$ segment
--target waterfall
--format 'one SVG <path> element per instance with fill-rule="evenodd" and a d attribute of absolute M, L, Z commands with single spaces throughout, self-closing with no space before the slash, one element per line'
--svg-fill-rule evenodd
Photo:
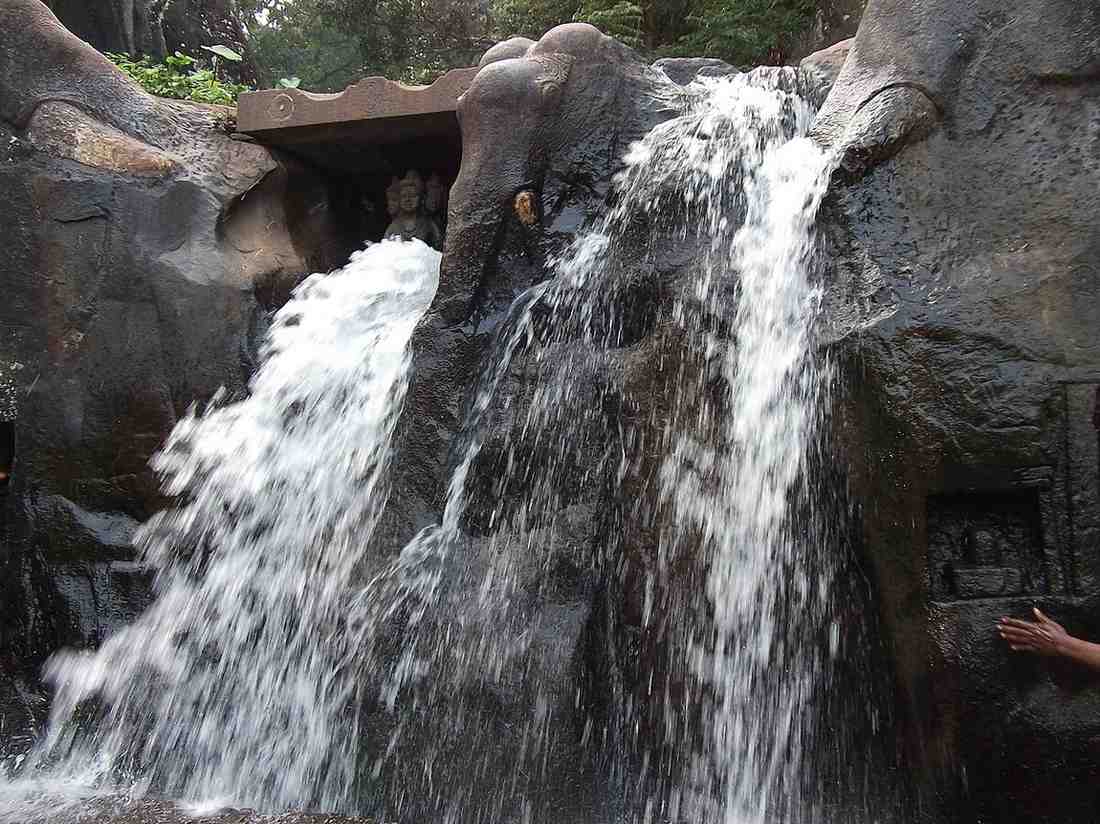
<path fill-rule="evenodd" d="M 646 769 L 665 770 L 646 804 L 647 815 L 715 824 L 798 822 L 814 802 L 804 740 L 827 661 L 817 642 L 828 620 L 829 564 L 813 544 L 812 525 L 791 518 L 800 501 L 824 374 L 809 355 L 820 290 L 812 278 L 814 219 L 829 173 L 827 158 L 804 137 L 813 116 L 796 70 L 778 68 L 694 86 L 685 114 L 660 125 L 628 152 L 608 215 L 553 263 L 551 278 L 517 298 L 475 393 L 441 524 L 418 535 L 393 564 L 372 580 L 352 614 L 353 632 L 397 722 L 387 744 L 374 756 L 373 775 L 396 769 L 397 778 L 381 792 L 395 812 L 453 822 L 488 822 L 545 815 L 559 802 L 540 802 L 563 703 L 539 668 L 549 669 L 541 639 L 548 620 L 531 601 L 532 589 L 549 590 L 555 550 L 585 494 L 605 495 L 628 508 L 632 476 L 642 474 L 627 449 L 622 419 L 609 419 L 600 403 L 625 391 L 592 364 L 621 364 L 621 354 L 636 346 L 630 309 L 637 273 L 659 241 L 702 246 L 668 320 L 698 371 L 684 370 L 672 392 L 655 512 L 634 514 L 661 521 L 661 557 L 694 555 L 703 581 L 697 586 L 670 583 L 670 565 L 651 572 L 650 590 L 675 590 L 665 608 L 675 613 L 671 660 L 704 729 L 688 733 L 692 712 L 666 708 L 667 752 L 643 752 Z M 599 729 L 590 721 L 582 738 L 589 750 L 624 748 L 643 722 L 639 703 L 620 693 L 620 717 Z M 510 696 L 524 694 L 523 712 L 512 710 L 515 744 L 508 745 L 498 721 Z M 621 546 L 611 537 L 589 565 L 614 565 Z M 471 477 L 493 475 L 492 490 L 471 489 Z M 611 765 L 611 775 L 626 776 L 629 765 Z"/>
<path fill-rule="evenodd" d="M 379 244 L 359 253 L 343 271 L 309 280 L 278 316 L 249 398 L 182 420 L 156 461 L 179 504 L 144 527 L 140 542 L 158 569 L 158 599 L 148 613 L 93 654 L 57 656 L 49 667 L 58 690 L 48 739 L 36 757 L 59 770 L 181 798 L 215 800 L 261 808 L 383 812 L 385 818 L 476 824 L 578 817 L 588 804 L 587 819 L 743 824 L 816 822 L 813 726 L 836 638 L 829 618 L 832 560 L 820 541 L 809 468 L 829 372 L 812 354 L 820 288 L 814 274 L 814 223 L 830 170 L 829 160 L 805 138 L 813 112 L 797 69 L 781 68 L 694 83 L 677 102 L 683 113 L 656 127 L 627 152 L 606 215 L 553 260 L 549 278 L 518 296 L 491 345 L 456 441 L 442 516 L 389 561 L 364 562 L 384 502 L 390 444 L 407 381 L 407 341 L 435 291 L 439 258 L 422 245 Z M 579 686 L 575 650 L 581 638 L 598 638 L 605 681 Z M 632 648 L 617 635 L 614 592 L 641 588 Z M 570 782 L 555 796 L 556 770 L 588 763 L 605 781 Z M 600 710 L 588 709 L 585 690 L 600 690 Z M 602 791 L 602 813 L 588 803 Z"/>
<path fill-rule="evenodd" d="M 420 242 L 385 242 L 355 253 L 343 270 L 306 279 L 274 320 L 247 397 L 232 404 L 216 398 L 204 413 L 192 412 L 178 423 L 153 463 L 178 503 L 144 525 L 137 542 L 156 571 L 156 601 L 136 622 L 110 638 L 94 653 L 59 653 L 49 662 L 47 676 L 56 689 L 47 739 L 31 757 L 48 775 L 210 804 L 222 802 L 262 809 L 346 810 L 352 806 L 356 739 L 353 706 L 357 686 L 343 623 L 354 580 L 386 498 L 390 444 L 407 385 L 410 335 L 436 292 L 440 255 Z M 23 822 L 26 810 L 11 800 L 0 806 L 0 822 Z"/>
<path fill-rule="evenodd" d="M 698 299 L 714 313 L 725 296 L 722 280 L 737 273 L 737 308 L 730 339 L 723 342 L 709 330 L 700 336 L 713 352 L 725 395 L 704 413 L 715 425 L 678 435 L 662 470 L 662 489 L 676 516 L 668 535 L 674 543 L 687 531 L 697 535 L 709 561 L 703 611 L 711 620 L 693 629 L 691 661 L 699 700 L 709 704 L 687 804 L 694 820 L 730 824 L 801 821 L 808 812 L 806 793 L 814 777 L 805 771 L 804 737 L 813 721 L 811 706 L 824 665 L 820 643 L 830 591 L 830 560 L 818 552 L 812 508 L 792 517 L 807 495 L 797 486 L 804 481 L 824 372 L 810 355 L 811 328 L 822 293 L 809 277 L 813 254 L 812 228 L 827 181 L 826 156 L 802 135 L 808 127 L 812 110 L 793 99 L 793 125 L 778 116 L 776 98 L 754 99 L 738 97 L 754 128 L 728 120 L 709 163 L 723 166 L 722 179 L 739 178 L 745 213 L 740 227 L 719 226 L 702 269 Z M 713 180 L 701 179 L 702 198 L 721 201 Z"/>
<path fill-rule="evenodd" d="M 796 72 L 768 69 L 713 84 L 691 112 L 655 130 L 628 155 L 618 212 L 656 209 L 692 215 L 709 241 L 694 269 L 696 276 L 674 313 L 702 368 L 681 377 L 660 471 L 660 493 L 666 507 L 661 549 L 666 560 L 687 555 L 703 559 L 702 587 L 675 595 L 674 606 L 695 620 L 679 628 L 679 657 L 688 681 L 687 702 L 703 708 L 699 733 L 681 745 L 693 753 L 682 786 L 672 792 L 671 815 L 709 824 L 793 823 L 813 818 L 815 778 L 805 737 L 814 725 L 813 703 L 825 685 L 828 651 L 821 648 L 822 628 L 827 628 L 832 560 L 817 540 L 812 498 L 804 484 L 828 371 L 812 357 L 813 325 L 822 294 L 813 278 L 814 224 L 830 171 L 829 159 L 805 136 L 815 112 L 802 93 Z"/>

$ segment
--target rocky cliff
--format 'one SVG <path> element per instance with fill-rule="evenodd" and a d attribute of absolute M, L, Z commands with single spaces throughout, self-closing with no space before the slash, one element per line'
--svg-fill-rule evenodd
<path fill-rule="evenodd" d="M 811 60 L 824 76 L 844 65 L 816 121 L 814 137 L 841 158 L 820 221 L 828 288 L 820 351 L 838 366 L 821 482 L 831 484 L 852 558 L 853 598 L 885 656 L 874 665 L 890 686 L 882 696 L 857 665 L 846 674 L 861 701 L 878 700 L 878 755 L 905 772 L 906 815 L 945 821 L 1007 820 L 1021 814 L 1039 821 L 1090 821 L 1094 814 L 1095 716 L 1100 693 L 1086 673 L 1011 654 L 994 632 L 995 619 L 1040 605 L 1085 637 L 1100 637 L 1096 608 L 1100 472 L 1097 431 L 1100 378 L 1096 209 L 1097 14 L 1061 2 L 933 3 L 871 2 L 853 43 Z M 464 163 L 451 200 L 452 219 L 437 310 L 423 330 L 409 431 L 427 433 L 405 448 L 400 471 L 421 524 L 437 513 L 444 458 L 472 392 L 454 377 L 471 375 L 508 300 L 542 277 L 548 255 L 604 206 L 616 155 L 627 141 L 678 109 L 670 89 L 592 33 L 575 27 L 554 32 L 538 44 L 514 42 L 496 47 L 462 104 Z M 570 398 L 574 409 L 599 407 L 606 418 L 550 423 L 570 433 L 570 470 L 548 479 L 561 510 L 549 517 L 565 544 L 539 548 L 569 584 L 552 589 L 583 626 L 571 644 L 569 680 L 586 685 L 589 705 L 609 711 L 662 667 L 660 631 L 638 622 L 638 588 L 655 558 L 645 458 L 630 449 L 660 431 L 672 387 L 653 368 L 665 358 L 691 373 L 690 357 L 668 335 L 667 314 L 683 261 L 642 241 L 648 255 L 632 286 L 611 301 L 624 335 L 617 347 L 570 356 L 570 341 L 556 340 L 554 355 L 584 371 L 591 399 Z M 492 479 L 551 446 L 509 429 L 524 418 L 545 366 L 516 373 L 500 404 L 512 410 L 489 441 L 476 477 Z M 599 473 L 605 448 L 635 461 L 639 485 L 624 497 Z M 649 692 L 636 720 L 649 755 L 660 751 L 661 703 Z M 512 196 L 532 191 L 537 220 L 521 220 Z M 877 750 L 867 740 L 850 758 L 864 759 Z M 881 787 L 889 803 L 899 804 L 896 787 Z M 597 562 L 583 547 L 602 546 Z M 584 65 L 599 62 L 600 79 Z"/>

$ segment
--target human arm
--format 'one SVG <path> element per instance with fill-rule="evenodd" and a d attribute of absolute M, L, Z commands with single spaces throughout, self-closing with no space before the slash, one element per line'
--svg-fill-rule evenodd
<path fill-rule="evenodd" d="M 1062 626 L 1048 617 L 1037 608 L 1032 608 L 1037 621 L 1033 622 L 1003 616 L 998 623 L 998 632 L 1014 651 L 1029 652 L 1048 657 L 1061 657 L 1100 672 L 1100 645 L 1070 636 Z"/>

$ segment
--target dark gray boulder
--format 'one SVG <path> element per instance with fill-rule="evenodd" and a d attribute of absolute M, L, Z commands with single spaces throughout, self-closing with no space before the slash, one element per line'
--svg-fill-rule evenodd
<path fill-rule="evenodd" d="M 450 194 L 450 212 L 439 294 L 414 339 L 416 362 L 402 437 L 411 447 L 399 453 L 395 496 L 398 540 L 437 520 L 447 479 L 444 469 L 462 423 L 487 348 L 514 298 L 547 275 L 547 261 L 563 250 L 576 234 L 602 214 L 613 176 L 627 147 L 659 122 L 677 112 L 679 89 L 661 73 L 647 67 L 633 51 L 583 23 L 555 28 L 534 45 L 516 37 L 488 51 L 483 69 L 459 103 L 464 138 L 461 172 Z M 525 221 L 517 210 L 516 195 L 530 191 L 534 221 Z"/>
<path fill-rule="evenodd" d="M 620 509 L 609 497 L 615 401 L 609 389 L 627 353 L 586 352 L 584 340 L 537 343 L 510 359 L 480 424 L 485 441 L 471 470 L 462 546 L 444 576 L 446 584 L 433 611 L 444 629 L 460 622 L 491 646 L 515 638 L 515 649 L 478 665 L 441 656 L 432 677 L 434 709 L 427 718 L 418 718 L 414 694 L 390 716 L 381 707 L 367 715 L 368 751 L 379 752 L 400 719 L 404 750 L 384 772 L 390 806 L 379 810 L 418 821 L 449 811 L 468 821 L 606 815 L 622 795 L 610 773 L 608 755 L 619 742 L 607 713 L 616 692 L 609 609 L 619 609 L 614 553 L 600 551 Z M 586 24 L 555 28 L 535 44 L 511 40 L 487 52 L 482 69 L 458 105 L 464 142 L 461 170 L 452 190 L 439 293 L 414 338 L 414 370 L 395 450 L 393 494 L 380 531 L 393 552 L 423 527 L 439 522 L 449 475 L 466 452 L 480 375 L 492 374 L 518 309 L 512 303 L 550 275 L 550 261 L 604 213 L 614 176 L 629 145 L 682 108 L 682 89 L 627 48 Z M 585 400 L 566 401 L 526 438 L 519 431 L 547 377 L 537 364 L 545 357 L 567 370 L 583 358 Z M 476 610 L 479 589 L 492 569 L 501 589 L 488 605 Z M 508 466 L 550 467 L 544 478 L 520 478 Z M 429 757 L 433 774 L 425 777 L 421 767 Z"/>
<path fill-rule="evenodd" d="M 816 138 L 840 152 L 843 161 L 823 217 L 836 268 L 832 314 L 841 379 L 834 418 L 849 485 L 861 514 L 862 536 L 898 676 L 898 705 L 908 728 L 902 740 L 926 789 L 925 803 L 945 820 L 1083 822 L 1096 819 L 1100 679 L 1079 670 L 1012 654 L 993 631 L 999 615 L 1026 617 L 1035 603 L 1083 636 L 1099 640 L 1100 465 L 1096 419 L 1100 376 L 1099 169 L 1095 132 L 1100 95 L 1100 7 L 1067 2 L 922 2 L 871 0 L 843 69 L 815 124 Z"/>
<path fill-rule="evenodd" d="M 450 557 L 431 611 L 439 622 L 431 675 L 392 709 L 367 708 L 368 752 L 381 752 L 398 724 L 402 747 L 381 773 L 379 795 L 403 806 L 378 809 L 416 821 L 450 813 L 465 821 L 607 817 L 616 804 L 635 810 L 667 803 L 688 765 L 701 707 L 690 702 L 680 634 L 707 572 L 686 544 L 673 559 L 662 555 L 662 506 L 659 477 L 683 393 L 706 382 L 706 365 L 674 317 L 711 239 L 668 216 L 638 214 L 624 258 L 598 277 L 602 286 L 583 306 L 540 299 L 539 285 L 554 274 L 553 262 L 585 228 L 596 228 L 615 196 L 612 183 L 628 147 L 660 123 L 687 110 L 690 94 L 661 70 L 586 24 L 556 28 L 534 45 L 511 41 L 490 51 L 459 107 L 463 141 L 462 167 L 450 196 L 450 215 L 438 296 L 415 336 L 414 372 L 394 456 L 394 489 L 382 529 L 395 552 L 420 528 L 439 522 L 447 483 L 476 430 L 484 440 L 470 471 L 461 547 Z M 535 320 L 532 335 L 504 358 L 502 350 L 516 316 L 528 306 Z M 481 409 L 479 376 L 495 376 L 493 392 Z M 728 328 L 730 319 L 709 315 L 710 328 Z M 453 641 L 461 631 L 474 635 L 464 646 Z M 804 85 L 798 74 L 788 70 L 786 83 Z M 806 81 L 807 96 L 820 90 Z"/>

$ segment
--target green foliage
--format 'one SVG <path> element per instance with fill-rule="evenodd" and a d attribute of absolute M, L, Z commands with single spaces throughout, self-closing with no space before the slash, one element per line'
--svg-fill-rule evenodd
<path fill-rule="evenodd" d="M 784 61 L 783 46 L 793 35 L 809 27 L 821 0 L 236 0 L 248 28 L 250 49 L 266 86 L 282 85 L 281 78 L 300 78 L 300 87 L 317 91 L 338 91 L 365 76 L 381 75 L 411 83 L 427 83 L 449 68 L 474 64 L 487 47 L 512 35 L 536 38 L 560 23 L 586 21 L 639 50 L 647 58 L 666 56 L 713 56 L 741 66 Z"/>
<path fill-rule="evenodd" d="M 663 56 L 701 56 L 721 58 L 736 65 L 783 62 L 782 46 L 788 37 L 809 27 L 820 0 L 493 0 L 492 17 L 497 39 L 514 33 L 536 38 L 554 25 L 571 21 L 588 22 L 653 58 Z"/>
<path fill-rule="evenodd" d="M 632 47 L 641 48 L 644 44 L 643 36 L 644 16 L 643 9 L 635 3 L 622 0 L 609 7 L 604 4 L 588 2 L 574 17 L 574 21 L 591 23 L 605 33 Z"/>
<path fill-rule="evenodd" d="M 668 53 L 712 57 L 718 57 L 736 65 L 747 65 L 769 62 L 781 62 L 783 56 L 780 50 L 783 42 L 793 35 L 806 29 L 812 22 L 816 7 L 814 0 L 701 0 L 688 18 L 692 29 L 670 49 Z"/>
<path fill-rule="evenodd" d="M 299 76 L 303 88 L 319 91 L 337 91 L 367 75 L 381 75 L 411 83 L 429 82 L 449 68 L 473 64 L 492 43 L 486 0 L 272 0 L 238 0 L 242 11 L 249 16 L 250 46 L 267 85 L 274 85 L 280 77 Z"/>
<path fill-rule="evenodd" d="M 551 28 L 564 22 L 573 21 L 582 11 L 582 0 L 492 0 L 491 13 L 494 39 L 501 40 L 513 35 L 519 35 L 536 39 Z"/>
<path fill-rule="evenodd" d="M 163 63 L 155 63 L 148 56 L 136 59 L 126 54 L 108 53 L 107 57 L 148 92 L 158 96 L 201 103 L 233 105 L 241 92 L 249 90 L 247 86 L 219 80 L 212 68 L 197 68 L 195 59 L 178 51 L 166 57 Z"/>

